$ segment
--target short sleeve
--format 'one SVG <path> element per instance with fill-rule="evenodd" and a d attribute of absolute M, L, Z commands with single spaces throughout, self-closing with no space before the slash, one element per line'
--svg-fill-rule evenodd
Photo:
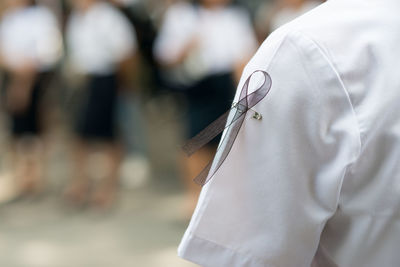
<path fill-rule="evenodd" d="M 131 55 L 134 54 L 137 48 L 137 40 L 135 32 L 133 26 L 125 16 L 117 9 L 113 7 L 109 7 L 103 19 L 104 33 L 104 37 L 109 39 L 107 43 L 109 51 L 113 56 L 114 61 L 118 62 L 122 61 Z"/>
<path fill-rule="evenodd" d="M 258 45 L 256 35 L 253 28 L 249 15 L 243 10 L 238 8 L 233 10 L 233 15 L 236 19 L 235 20 L 234 26 L 231 28 L 236 30 L 235 39 L 231 41 L 232 48 L 234 51 L 235 62 L 243 62 L 243 60 L 247 60 L 257 49 Z"/>
<path fill-rule="evenodd" d="M 62 55 L 62 37 L 58 25 L 56 18 L 47 8 L 38 8 L 37 21 L 37 32 L 36 43 L 34 47 L 36 60 L 39 66 L 44 67 L 49 67 L 53 65 L 59 61 Z"/>
<path fill-rule="evenodd" d="M 23 10 L 12 12 L 9 14 L 5 14 L 1 23 L 0 38 L 2 59 L 7 68 L 14 69 L 18 69 L 24 67 L 27 63 L 31 64 L 36 68 L 44 71 L 50 68 L 60 60 L 62 55 L 62 37 L 55 17 L 50 10 L 44 7 L 31 7 Z"/>
<path fill-rule="evenodd" d="M 338 206 L 342 183 L 348 166 L 353 163 L 358 156 L 360 148 L 360 136 L 354 112 L 347 93 L 329 60 L 321 51 L 315 42 L 299 33 L 281 30 L 275 33 L 265 42 L 245 69 L 238 91 L 241 91 L 244 81 L 256 70 L 267 71 L 272 78 L 272 86 L 268 95 L 253 108 L 264 116 L 261 121 L 253 119 L 249 111 L 236 140 L 228 156 L 213 178 L 203 188 L 198 205 L 178 251 L 179 256 L 204 266 L 300 267 L 309 267 L 317 250 L 321 233 L 326 223 L 334 214 Z"/>
<path fill-rule="evenodd" d="M 197 19 L 197 14 L 191 4 L 185 3 L 178 3 L 171 6 L 167 11 L 154 46 L 154 55 L 158 61 L 164 64 L 170 64 L 176 61 L 189 42 L 191 42 L 196 33 Z"/>

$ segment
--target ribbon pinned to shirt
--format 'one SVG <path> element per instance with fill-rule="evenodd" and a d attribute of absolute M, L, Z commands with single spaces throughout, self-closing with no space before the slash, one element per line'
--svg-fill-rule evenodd
<path fill-rule="evenodd" d="M 194 137 L 187 142 L 183 147 L 184 152 L 189 156 L 193 155 L 195 153 L 226 129 L 227 130 L 221 141 L 216 153 L 214 160 L 210 161 L 207 165 L 197 176 L 194 180 L 197 184 L 203 186 L 213 177 L 225 160 L 230 152 L 246 116 L 247 112 L 253 108 L 257 104 L 268 94 L 271 88 L 272 82 L 270 75 L 266 71 L 257 70 L 250 75 L 242 88 L 238 102 L 233 104 L 231 108 Z M 262 85 L 253 92 L 249 94 L 249 87 L 251 79 L 256 73 L 261 73 L 264 77 L 264 81 Z M 256 111 L 253 117 L 254 118 L 261 121 L 262 115 Z"/>

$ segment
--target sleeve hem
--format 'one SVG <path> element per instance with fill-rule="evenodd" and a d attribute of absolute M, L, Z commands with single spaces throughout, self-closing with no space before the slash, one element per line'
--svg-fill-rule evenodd
<path fill-rule="evenodd" d="M 246 266 L 259 267 L 278 267 L 276 266 L 267 264 L 260 259 L 255 258 L 248 255 L 244 253 L 238 252 L 226 247 L 216 243 L 193 235 L 190 233 L 184 237 L 184 238 L 178 249 L 178 256 L 184 259 L 195 263 L 205 267 L 221 267 L 225 266 L 234 267 L 242 267 Z"/>

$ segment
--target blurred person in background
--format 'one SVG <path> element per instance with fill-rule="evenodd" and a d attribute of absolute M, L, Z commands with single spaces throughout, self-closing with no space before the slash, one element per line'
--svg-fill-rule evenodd
<path fill-rule="evenodd" d="M 256 40 L 248 13 L 239 7 L 231 5 L 230 0 L 202 0 L 195 3 L 180 1 L 171 5 L 167 11 L 156 42 L 154 50 L 156 58 L 165 69 L 167 80 L 171 87 L 184 92 L 188 103 L 187 137 L 192 137 L 227 110 L 231 105 L 238 77 L 242 70 L 244 64 L 257 47 Z M 187 188 L 187 214 L 191 214 L 195 206 L 200 189 L 192 180 L 212 158 L 219 141 L 217 137 L 212 143 L 188 159 L 184 158 L 183 169 L 183 174 Z"/>
<path fill-rule="evenodd" d="M 258 37 L 261 42 L 272 32 L 281 26 L 289 22 L 302 15 L 321 4 L 324 0 L 275 0 L 263 3 L 256 14 L 256 28 Z"/>
<path fill-rule="evenodd" d="M 118 187 L 118 173 L 122 155 L 122 149 L 117 136 L 115 121 L 118 90 L 124 87 L 131 73 L 136 47 L 136 37 L 129 21 L 122 15 L 118 9 L 105 1 L 93 0 L 71 0 L 73 11 L 67 24 L 66 35 L 69 58 L 72 70 L 78 75 L 84 77 L 85 81 L 84 86 L 87 96 L 79 113 L 78 124 L 76 128 L 78 136 L 75 149 L 76 173 L 71 185 L 66 191 L 66 197 L 76 204 L 85 204 L 88 200 L 100 208 L 108 208 L 113 203 Z M 91 178 L 92 174 L 89 167 L 94 165 L 99 180 L 91 194 L 92 184 Z M 94 160 L 94 164 L 90 164 Z"/>
<path fill-rule="evenodd" d="M 0 43 L 1 65 L 5 74 L 5 78 L 3 83 L 4 103 L 5 109 L 10 118 L 12 138 L 12 167 L 18 191 L 21 195 L 36 194 L 40 192 L 43 186 L 44 150 L 43 133 L 44 129 L 43 114 L 42 96 L 50 80 L 52 69 L 61 57 L 62 49 L 62 42 L 56 18 L 48 9 L 40 5 L 36 5 L 34 1 L 24 0 L 3 0 L 2 4 L 3 12 L 0 27 Z"/>
<path fill-rule="evenodd" d="M 156 84 L 158 73 L 158 68 L 154 60 L 152 49 L 156 34 L 155 28 L 147 7 L 143 1 L 133 0 L 108 0 L 112 3 L 124 14 L 131 24 L 135 35 L 137 39 L 137 51 L 135 59 L 135 70 L 131 71 L 129 88 L 124 88 L 119 96 L 118 103 L 118 127 L 121 133 L 121 137 L 126 153 L 121 172 L 122 183 L 130 188 L 141 185 L 149 179 L 150 173 L 149 149 L 147 139 L 147 134 L 145 125 L 144 104 L 144 99 L 156 88 Z M 135 172 L 130 171 L 135 168 Z M 130 123 L 125 122 L 130 121 Z"/>
<path fill-rule="evenodd" d="M 113 4 L 120 9 L 120 10 L 128 19 L 134 27 L 136 36 L 137 36 L 138 48 L 140 52 L 141 59 L 147 60 L 147 64 L 154 65 L 154 58 L 152 49 L 154 41 L 156 37 L 156 30 L 152 20 L 150 12 L 144 2 L 145 1 L 133 0 L 108 0 Z"/>

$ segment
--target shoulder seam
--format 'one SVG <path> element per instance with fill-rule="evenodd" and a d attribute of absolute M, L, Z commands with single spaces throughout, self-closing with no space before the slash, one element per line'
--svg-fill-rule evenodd
<path fill-rule="evenodd" d="M 333 64 L 326 54 L 323 50 L 320 44 L 318 43 L 311 37 L 305 33 L 299 30 L 294 30 L 290 32 L 293 33 L 297 32 L 304 38 L 305 38 L 314 44 L 323 58 L 327 63 L 334 73 L 342 88 L 347 98 L 350 105 L 351 109 L 354 119 L 356 122 L 358 133 L 358 151 L 357 155 L 353 161 L 353 163 L 356 162 L 359 157 L 361 153 L 363 144 L 362 140 L 362 136 L 360 128 L 360 122 L 358 116 L 356 112 L 348 91 L 338 71 Z"/>
<path fill-rule="evenodd" d="M 353 120 L 355 121 L 355 128 L 356 134 L 355 138 L 357 138 L 356 142 L 357 150 L 355 154 L 356 155 L 352 155 L 352 159 L 347 163 L 342 174 L 341 179 L 340 185 L 339 189 L 337 193 L 337 197 L 336 210 L 337 210 L 340 204 L 340 198 L 344 181 L 348 173 L 351 168 L 357 161 L 359 159 L 362 152 L 362 143 L 360 127 L 359 120 L 354 108 L 354 107 L 349 94 L 341 78 L 337 69 L 333 65 L 331 61 L 323 51 L 321 47 L 317 42 L 307 35 L 302 32 L 298 30 L 294 30 L 290 33 L 297 33 L 301 35 L 300 37 L 304 38 L 311 42 L 315 47 L 324 61 L 328 64 L 329 68 L 333 71 L 338 81 L 343 92 L 346 96 L 349 105 L 351 110 Z M 293 44 L 299 48 L 299 45 L 291 40 Z"/>

